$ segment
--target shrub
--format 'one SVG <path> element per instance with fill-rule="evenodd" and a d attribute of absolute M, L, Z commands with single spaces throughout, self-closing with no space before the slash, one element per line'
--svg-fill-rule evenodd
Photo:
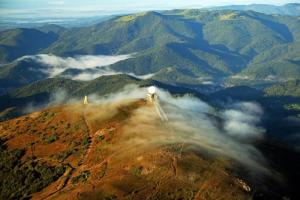
<path fill-rule="evenodd" d="M 101 135 L 97 137 L 97 141 L 99 142 L 104 140 L 105 138 L 105 136 L 103 135 Z"/>
<path fill-rule="evenodd" d="M 81 172 L 80 175 L 77 176 L 72 178 L 71 181 L 73 184 L 76 184 L 80 182 L 86 182 L 88 179 L 90 175 L 90 171 L 86 171 L 88 170 Z"/>
<path fill-rule="evenodd" d="M 54 142 L 59 139 L 58 138 L 57 134 L 52 134 L 52 135 L 43 139 L 45 143 L 49 144 Z"/>
<path fill-rule="evenodd" d="M 83 139 L 83 145 L 86 146 L 90 143 L 90 138 L 87 136 L 86 135 Z"/>
<path fill-rule="evenodd" d="M 64 151 L 60 153 L 55 156 L 60 162 L 62 162 L 76 151 L 74 150 L 66 150 L 68 151 Z"/>
<path fill-rule="evenodd" d="M 143 168 L 142 166 L 138 167 L 134 167 L 130 169 L 130 171 L 132 175 L 137 176 L 141 175 Z"/>
<path fill-rule="evenodd" d="M 65 170 L 64 166 L 55 167 L 51 167 L 44 164 L 39 163 L 34 160 L 28 160 L 24 163 L 21 162 L 21 159 L 25 152 L 24 150 L 8 151 L 1 140 L 0 141 L 0 191 L 0 199 L 28 199 L 34 193 L 39 191 L 50 184 L 58 179 L 63 174 Z"/>

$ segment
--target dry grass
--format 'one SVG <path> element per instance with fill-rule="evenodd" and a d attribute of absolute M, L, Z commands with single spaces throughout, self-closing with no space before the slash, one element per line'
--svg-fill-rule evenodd
<path fill-rule="evenodd" d="M 123 16 L 117 19 L 118 22 L 127 22 L 135 20 L 136 18 L 142 16 L 146 14 L 144 11 L 143 13 L 141 13 L 130 15 Z"/>
<path fill-rule="evenodd" d="M 0 123 L 0 136 L 8 139 L 7 145 L 9 149 L 19 149 L 23 148 L 27 151 L 24 159 L 33 154 L 39 159 L 46 161 L 53 165 L 57 165 L 61 162 L 69 165 L 72 170 L 67 179 L 63 177 L 34 195 L 32 199 L 80 199 L 92 199 L 97 195 L 114 199 L 215 199 L 246 199 L 250 196 L 237 184 L 236 178 L 229 175 L 225 169 L 229 163 L 219 159 L 208 160 L 190 151 L 185 151 L 182 144 L 178 144 L 163 146 L 156 146 L 138 151 L 134 148 L 126 148 L 128 136 L 123 137 L 124 127 L 137 108 L 147 105 L 144 100 L 134 102 L 114 105 L 89 105 L 84 107 L 80 105 L 72 105 L 47 109 L 33 115 L 25 116 L 5 122 Z M 43 143 L 43 138 L 51 136 L 55 130 L 56 140 L 51 143 Z M 83 139 L 88 135 L 90 140 L 89 144 L 84 144 Z M 63 187 L 58 188 L 64 182 Z"/>
<path fill-rule="evenodd" d="M 232 20 L 238 17 L 238 14 L 233 12 L 234 13 L 231 13 L 223 15 L 220 16 L 220 20 L 223 21 Z"/>

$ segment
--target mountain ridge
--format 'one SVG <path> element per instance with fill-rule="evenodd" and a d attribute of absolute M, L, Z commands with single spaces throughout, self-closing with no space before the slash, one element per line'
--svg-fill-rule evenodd
<path fill-rule="evenodd" d="M 290 3 L 282 5 L 275 6 L 277 5 L 265 4 L 260 4 L 240 5 L 235 5 L 223 6 L 207 8 L 210 10 L 252 10 L 258 12 L 269 14 L 278 14 L 282 15 L 299 16 L 300 14 L 300 3 Z"/>
<path fill-rule="evenodd" d="M 200 84 L 205 80 L 210 79 L 218 83 L 222 79 L 229 79 L 233 76 L 238 77 L 249 77 L 249 80 L 260 80 L 266 82 L 270 81 L 270 77 L 280 77 L 279 81 L 289 78 L 293 79 L 300 75 L 299 57 L 294 56 L 299 54 L 300 50 L 298 43 L 300 42 L 300 22 L 297 17 L 268 15 L 251 11 L 228 11 L 174 10 L 165 12 L 148 12 L 116 17 L 89 27 L 66 29 L 61 29 L 57 27 L 49 27 L 41 34 L 54 34 L 58 38 L 37 53 L 49 53 L 64 57 L 89 54 L 94 55 L 102 54 L 108 55 L 136 53 L 132 57 L 114 64 L 108 67 L 116 71 L 141 75 L 153 74 L 155 79 L 161 82 L 176 84 Z M 287 67 L 286 73 L 282 73 L 283 66 Z M 4 70 L 8 65 L 2 65 L 0 71 Z"/>

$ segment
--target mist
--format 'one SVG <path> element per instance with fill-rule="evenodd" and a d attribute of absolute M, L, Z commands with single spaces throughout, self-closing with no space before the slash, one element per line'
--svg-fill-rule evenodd
<path fill-rule="evenodd" d="M 130 117 L 128 117 L 122 126 L 122 136 L 118 145 L 115 145 L 115 150 L 119 156 L 132 152 L 136 153 L 150 150 L 154 148 L 175 144 L 182 144 L 185 149 L 190 149 L 213 156 L 225 158 L 236 162 L 244 166 L 250 171 L 267 174 L 269 172 L 267 168 L 265 159 L 258 149 L 255 148 L 254 143 L 264 137 L 264 128 L 260 126 L 261 117 L 263 112 L 259 104 L 252 102 L 239 102 L 228 105 L 222 110 L 216 109 L 207 103 L 195 97 L 189 95 L 179 96 L 174 96 L 166 91 L 159 89 L 157 92 L 159 98 L 158 103 L 166 116 L 167 120 L 163 120 L 157 111 L 154 104 L 149 102 L 142 106 L 138 107 Z M 101 115 L 101 119 L 107 119 L 118 113 L 119 108 L 144 99 L 147 93 L 147 88 L 140 88 L 135 85 L 128 85 L 119 92 L 114 93 L 103 96 L 98 96 L 91 93 L 88 97 L 90 106 L 96 105 L 101 106 L 101 112 L 90 109 L 89 116 L 95 115 L 96 116 Z M 83 99 L 70 98 L 66 93 L 60 91 L 53 95 L 47 105 L 55 105 L 59 103 L 80 103 Z"/>
<path fill-rule="evenodd" d="M 44 64 L 49 65 L 54 67 L 55 68 L 50 71 L 52 77 L 60 73 L 64 70 L 69 68 L 80 69 L 85 69 L 99 67 L 107 66 L 118 62 L 124 60 L 128 59 L 133 56 L 129 55 L 117 55 L 113 56 L 97 55 L 81 55 L 73 57 L 61 57 L 49 54 L 40 54 L 30 57 L 36 60 L 36 61 Z"/>
<path fill-rule="evenodd" d="M 36 55 L 24 56 L 16 60 L 19 61 L 25 59 L 30 59 L 40 64 L 41 64 L 41 68 L 32 70 L 39 70 L 43 72 L 46 76 L 50 78 L 58 76 L 75 80 L 79 80 L 88 81 L 103 76 L 122 74 L 127 74 L 134 77 L 141 79 L 148 79 L 154 76 L 156 74 L 151 74 L 137 75 L 133 73 L 130 73 L 114 70 L 109 67 L 114 64 L 134 57 L 134 52 L 133 54 L 117 55 L 80 55 L 73 57 L 60 57 L 55 55 L 49 54 L 40 54 Z"/>
<path fill-rule="evenodd" d="M 252 170 L 262 172 L 268 172 L 264 165 L 265 161 L 262 155 L 251 143 L 263 137 L 264 129 L 258 126 L 262 112 L 258 104 L 249 102 L 239 103 L 233 106 L 241 119 L 238 121 L 236 117 L 229 114 L 233 109 L 217 111 L 208 104 L 194 97 L 190 96 L 175 97 L 165 91 L 159 90 L 160 104 L 168 118 L 168 122 L 162 122 L 153 105 L 142 107 L 137 110 L 124 129 L 124 135 L 128 134 L 127 146 L 133 145 L 135 149 L 139 147 L 144 148 L 148 146 L 160 146 L 179 143 L 186 144 L 188 148 L 218 156 L 224 156 L 240 163 Z M 258 110 L 249 109 L 252 107 Z M 230 124 L 235 123 L 235 126 Z"/>
<path fill-rule="evenodd" d="M 228 105 L 226 109 L 218 110 L 198 98 L 188 95 L 178 97 L 170 94 L 169 92 L 159 89 L 157 93 L 159 97 L 159 104 L 166 116 L 167 120 L 162 119 L 154 104 L 149 102 L 144 106 L 139 107 L 127 121 L 122 129 L 122 142 L 115 148 L 119 155 L 131 152 L 147 151 L 153 148 L 174 144 L 183 144 L 188 150 L 188 148 L 214 156 L 227 158 L 243 165 L 250 171 L 261 173 L 269 173 L 263 155 L 255 147 L 253 143 L 263 138 L 264 134 L 264 128 L 260 126 L 260 122 L 263 111 L 258 103 L 252 102 L 240 102 Z M 131 85 L 126 87 L 120 92 L 101 97 L 94 95 L 89 96 L 90 102 L 103 105 L 108 104 L 110 109 L 116 105 L 116 110 L 119 106 L 129 104 L 140 99 L 144 99 L 147 92 L 147 88 L 141 88 Z"/>

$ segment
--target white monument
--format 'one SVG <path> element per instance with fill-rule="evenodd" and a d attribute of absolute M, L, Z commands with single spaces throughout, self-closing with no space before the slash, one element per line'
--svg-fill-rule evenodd
<path fill-rule="evenodd" d="M 84 105 L 88 105 L 88 97 L 86 96 L 85 95 L 83 103 Z"/>
<path fill-rule="evenodd" d="M 157 93 L 157 88 L 154 86 L 152 86 L 148 88 L 148 92 L 146 96 L 146 99 L 153 104 L 157 113 L 162 121 L 164 122 L 168 121 L 168 117 L 167 116 L 160 105 L 160 104 Z"/>
<path fill-rule="evenodd" d="M 155 102 L 158 98 L 157 93 L 156 95 L 156 90 L 157 90 L 155 86 L 150 86 L 148 89 L 148 94 L 146 96 L 147 100 L 151 102 Z"/>

